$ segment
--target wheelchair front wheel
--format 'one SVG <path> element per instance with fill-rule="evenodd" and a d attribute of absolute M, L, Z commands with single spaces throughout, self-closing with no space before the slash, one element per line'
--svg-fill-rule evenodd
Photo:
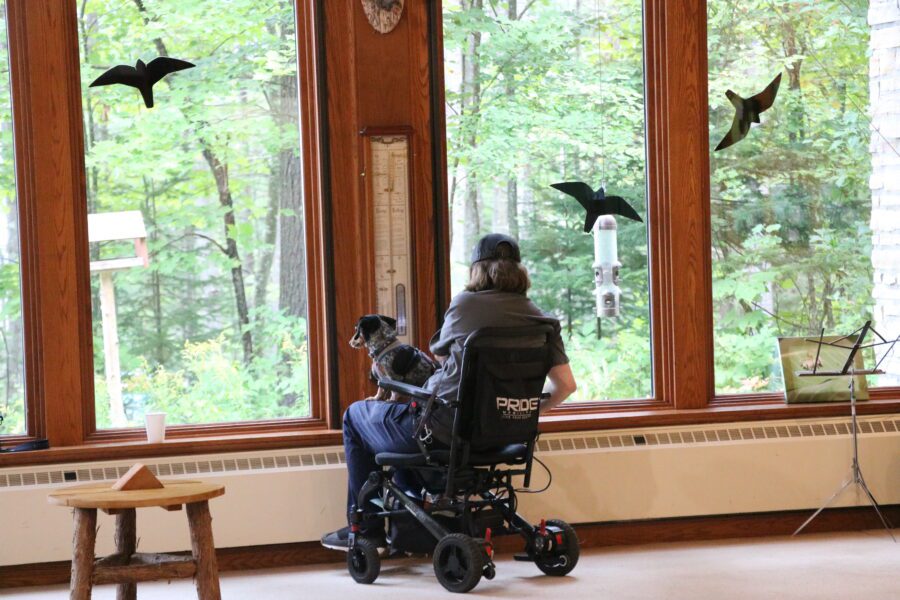
<path fill-rule="evenodd" d="M 372 541 L 362 537 L 358 537 L 353 546 L 347 553 L 347 564 L 348 570 L 353 579 L 358 583 L 365 584 L 370 584 L 374 582 L 378 576 L 380 571 L 380 559 L 376 544 Z"/>
<path fill-rule="evenodd" d="M 446 536 L 438 542 L 433 555 L 433 563 L 436 576 L 442 586 L 450 592 L 463 593 L 467 592 L 474 588 L 480 580 L 485 567 L 485 550 L 476 540 L 464 534 L 454 533 Z"/>
<path fill-rule="evenodd" d="M 578 561 L 580 554 L 579 542 L 575 531 L 567 522 L 560 520 L 548 520 L 545 525 L 558 529 L 562 542 L 562 551 L 555 550 L 545 554 L 539 554 L 534 557 L 534 561 L 537 567 L 544 573 L 551 576 L 565 576 L 574 569 Z"/>

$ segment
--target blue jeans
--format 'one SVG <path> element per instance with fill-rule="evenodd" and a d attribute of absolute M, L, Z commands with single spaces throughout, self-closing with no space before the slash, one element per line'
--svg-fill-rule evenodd
<path fill-rule="evenodd" d="M 370 400 L 361 400 L 350 405 L 343 417 L 343 436 L 348 474 L 348 515 L 356 504 L 359 492 L 371 473 L 382 468 L 375 463 L 375 455 L 382 452 L 407 453 L 418 453 L 420 449 L 413 437 L 415 416 L 407 403 Z M 365 523 L 363 527 L 378 526 L 374 523 Z M 401 488 L 405 487 L 402 482 L 397 482 Z"/>

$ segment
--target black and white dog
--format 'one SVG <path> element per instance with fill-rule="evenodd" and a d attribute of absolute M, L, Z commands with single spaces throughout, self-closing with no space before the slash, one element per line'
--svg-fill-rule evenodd
<path fill-rule="evenodd" d="M 440 366 L 425 353 L 397 339 L 396 320 L 383 315 L 367 315 L 360 318 L 357 323 L 355 333 L 349 344 L 354 348 L 365 348 L 373 361 L 370 372 L 371 379 L 377 383 L 380 378 L 388 378 L 420 387 Z M 400 398 L 398 394 L 389 392 L 379 387 L 375 396 L 367 399 L 396 401 Z"/>

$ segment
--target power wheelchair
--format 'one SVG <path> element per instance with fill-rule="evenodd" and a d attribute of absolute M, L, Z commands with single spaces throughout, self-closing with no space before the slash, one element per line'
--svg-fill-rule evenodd
<path fill-rule="evenodd" d="M 374 459 L 383 469 L 372 473 L 357 498 L 356 509 L 351 512 L 347 563 L 350 574 L 358 583 L 372 583 L 379 574 L 381 561 L 375 541 L 357 534 L 366 519 L 388 519 L 388 555 L 431 554 L 437 579 L 450 592 L 469 592 L 483 578 L 494 578 L 493 539 L 502 534 L 520 534 L 524 540 L 524 552 L 514 558 L 535 563 L 546 575 L 565 576 L 575 567 L 579 557 L 579 543 L 574 529 L 562 520 L 544 520 L 533 526 L 516 512 L 516 490 L 512 477 L 523 476 L 526 489 L 530 484 L 534 450 L 537 437 L 539 404 L 550 363 L 550 337 L 554 330 L 549 324 L 528 327 L 481 329 L 469 335 L 463 344 L 460 386 L 456 399 L 442 399 L 421 388 L 390 380 L 381 380 L 378 385 L 409 397 L 413 408 L 419 412 L 417 439 L 421 451 L 416 454 L 379 453 Z M 439 406 L 445 407 L 441 414 L 452 420 L 450 443 L 430 446 L 426 443 L 431 435 L 429 421 Z M 392 479 L 397 469 L 407 469 L 421 477 L 425 494 L 417 498 L 401 491 Z"/>

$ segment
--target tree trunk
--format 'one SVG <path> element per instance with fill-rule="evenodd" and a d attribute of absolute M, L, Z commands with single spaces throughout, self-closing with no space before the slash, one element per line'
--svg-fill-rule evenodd
<path fill-rule="evenodd" d="M 462 100 L 461 113 L 469 122 L 469 128 L 470 132 L 465 142 L 468 148 L 475 149 L 478 143 L 476 122 L 479 114 L 481 97 L 480 74 L 480 61 L 479 52 L 481 40 L 481 32 L 473 31 L 468 36 L 466 52 L 463 57 L 463 88 L 465 92 Z M 465 198 L 464 205 L 464 245 L 466 252 L 474 246 L 481 231 L 481 227 L 479 211 L 479 196 L 477 166 L 467 165 Z M 483 0 L 471 0 L 467 7 L 471 10 L 483 10 Z"/>
<path fill-rule="evenodd" d="M 236 224 L 233 199 L 229 186 L 227 165 L 221 162 L 211 145 L 203 136 L 197 124 L 185 114 L 195 133 L 197 141 L 201 147 L 203 156 L 211 170 L 215 181 L 220 204 L 226 209 L 223 219 L 226 238 L 225 253 L 232 262 L 231 277 L 234 290 L 238 324 L 241 334 L 244 363 L 249 364 L 253 357 L 253 344 L 250 330 L 249 309 L 247 301 L 242 265 L 236 241 L 231 233 Z M 169 56 L 167 48 L 161 38 L 154 38 L 154 44 L 159 55 L 165 57 Z M 146 9 L 142 0 L 134 0 L 145 24 L 150 24 Z M 165 78 L 168 85 L 173 86 L 171 78 Z"/>
<path fill-rule="evenodd" d="M 517 240 L 519 235 L 518 214 L 518 198 L 517 173 L 515 165 L 513 165 L 513 170 L 508 179 L 506 192 L 507 200 L 506 212 L 508 227 L 508 232 L 511 237 Z M 511 23 L 518 19 L 518 11 L 517 0 L 508 0 L 508 18 Z M 505 93 L 507 101 L 511 103 L 514 95 L 514 90 L 512 82 L 513 77 L 506 77 Z"/>
<path fill-rule="evenodd" d="M 240 329 L 243 349 L 244 362 L 249 364 L 253 357 L 253 344 L 250 330 L 249 309 L 246 297 L 242 265 L 233 231 L 236 226 L 233 197 L 230 191 L 227 166 L 222 163 L 208 146 L 204 143 L 202 153 L 214 176 L 220 204 L 226 209 L 223 216 L 226 239 L 226 255 L 232 262 L 231 272 L 238 319 L 238 325 Z"/>
<path fill-rule="evenodd" d="M 285 314 L 298 317 L 306 317 L 307 309 L 307 292 L 305 250 L 305 233 L 303 209 L 302 159 L 292 148 L 280 152 L 278 158 L 278 171 L 280 196 L 279 243 L 280 280 L 279 289 L 279 307 Z M 295 108 L 297 99 L 294 95 L 292 104 Z M 295 116 L 296 111 L 284 111 Z"/>
<path fill-rule="evenodd" d="M 259 267 L 255 274 L 255 283 L 254 308 L 258 310 L 265 306 L 268 292 L 268 285 L 274 258 L 274 247 L 277 240 L 278 221 L 280 198 L 279 190 L 280 184 L 277 175 L 279 171 L 277 158 L 270 167 L 269 186 L 269 201 L 264 226 L 264 247 L 260 252 Z"/>
<path fill-rule="evenodd" d="M 154 268 L 151 272 L 151 286 L 154 333 L 155 338 L 154 351 L 157 364 L 164 364 L 166 358 L 166 333 L 163 327 L 162 286 L 161 278 L 158 269 Z M 151 247 L 155 247 L 159 235 L 157 224 L 157 209 L 154 195 L 149 199 L 147 215 L 149 220 L 148 234 Z"/>
<path fill-rule="evenodd" d="M 302 161 L 298 144 L 281 150 L 274 156 L 270 180 L 270 204 L 266 222 L 266 246 L 273 247 L 277 242 L 278 268 L 278 308 L 288 315 L 305 318 L 307 311 L 307 294 Z M 299 102 L 296 75 L 285 75 L 276 78 L 268 93 L 270 111 L 279 130 L 292 136 L 296 133 L 299 140 Z M 264 303 L 269 278 L 275 255 L 274 251 L 263 256 L 257 290 L 257 307 Z M 292 41 L 297 33 L 292 23 L 270 26 L 270 31 L 286 41 Z"/>
<path fill-rule="evenodd" d="M 448 202 L 448 211 L 449 237 L 448 244 L 451 250 L 451 261 L 461 260 L 453 254 L 458 251 L 458 246 L 454 246 L 454 242 L 453 233 L 455 228 L 454 221 L 456 198 L 456 192 L 458 185 L 458 177 L 459 157 L 456 156 L 450 169 L 452 176 L 449 187 Z"/>

